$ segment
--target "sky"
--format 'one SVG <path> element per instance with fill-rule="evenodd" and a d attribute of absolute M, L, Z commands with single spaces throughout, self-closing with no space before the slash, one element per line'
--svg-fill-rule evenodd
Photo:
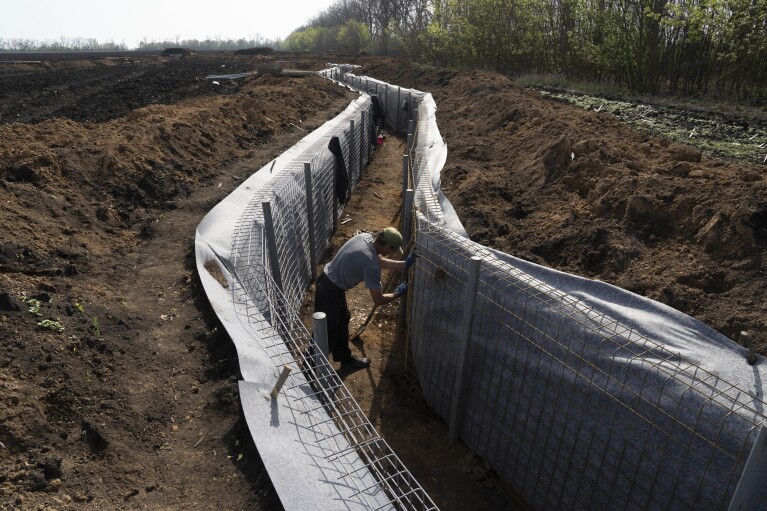
<path fill-rule="evenodd" d="M 130 0 L 123 2 L 104 0 L 0 0 L 0 40 L 25 39 L 39 42 L 81 38 L 94 39 L 101 43 L 112 42 L 134 48 L 142 41 L 179 41 L 187 39 L 254 39 L 258 36 L 267 39 L 282 39 L 338 0 Z"/>

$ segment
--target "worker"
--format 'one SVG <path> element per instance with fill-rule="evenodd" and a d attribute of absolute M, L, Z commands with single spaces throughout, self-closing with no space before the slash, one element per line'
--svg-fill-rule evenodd
<path fill-rule="evenodd" d="M 377 233 L 362 232 L 349 239 L 326 266 L 316 283 L 314 311 L 326 313 L 329 350 L 334 361 L 341 362 L 341 371 L 361 369 L 370 366 L 369 359 L 353 355 L 349 346 L 349 326 L 351 315 L 347 305 L 345 292 L 362 282 L 369 291 L 375 305 L 379 307 L 395 300 L 406 292 L 407 286 L 404 281 L 391 293 L 384 293 L 381 283 L 382 268 L 389 270 L 403 270 L 409 268 L 415 263 L 416 255 L 412 251 L 404 261 L 391 259 L 391 256 L 402 256 L 402 237 L 399 231 L 392 227 L 388 227 Z"/>

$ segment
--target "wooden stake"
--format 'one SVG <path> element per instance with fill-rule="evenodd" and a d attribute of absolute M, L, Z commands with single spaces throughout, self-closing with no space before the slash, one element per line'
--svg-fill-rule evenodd
<path fill-rule="evenodd" d="M 270 394 L 270 395 L 275 400 L 288 376 L 292 370 L 292 369 L 288 364 L 284 365 L 281 373 L 275 385 Z"/>

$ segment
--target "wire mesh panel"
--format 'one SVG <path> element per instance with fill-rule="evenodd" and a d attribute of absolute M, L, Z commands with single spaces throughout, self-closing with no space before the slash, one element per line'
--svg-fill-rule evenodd
<path fill-rule="evenodd" d="M 312 199 L 312 204 L 314 244 L 316 248 L 316 256 L 318 260 L 322 258 L 322 254 L 327 250 L 334 225 L 334 218 L 332 206 L 335 192 L 333 176 L 335 165 L 334 159 L 326 153 L 317 153 L 309 160 L 312 179 L 312 188 L 309 193 Z M 325 158 L 320 157 L 324 154 Z"/>
<path fill-rule="evenodd" d="M 264 272 L 269 271 L 274 276 L 275 268 L 279 276 L 277 280 L 285 299 L 292 305 L 301 301 L 311 275 L 309 247 L 309 225 L 306 180 L 304 169 L 305 163 L 310 163 L 312 186 L 310 193 L 312 203 L 314 240 L 318 259 L 327 248 L 335 219 L 343 207 L 336 198 L 336 161 L 327 147 L 331 138 L 338 137 L 344 158 L 347 162 L 351 154 L 349 140 L 361 146 L 361 138 L 357 130 L 356 142 L 348 126 L 348 115 L 337 121 L 338 127 L 334 132 L 316 141 L 307 149 L 279 167 L 269 184 L 256 192 L 236 228 L 233 243 L 233 266 L 238 277 L 251 292 L 252 296 L 258 296 L 253 287 L 255 281 L 263 280 Z M 277 250 L 272 255 L 268 249 L 265 229 L 271 221 L 274 231 L 273 247 Z M 264 219 L 264 203 L 268 203 L 271 219 Z M 349 116 L 361 120 L 363 107 Z M 263 267 L 253 267 L 253 262 L 259 256 L 263 261 Z M 370 101 L 363 103 L 369 111 Z"/>
<path fill-rule="evenodd" d="M 410 332 L 414 363 L 425 397 L 446 421 L 455 402 L 453 393 L 470 257 L 480 255 L 483 259 L 467 355 L 459 435 L 474 452 L 483 457 L 537 509 L 678 509 L 725 508 L 734 491 L 764 415 L 764 402 L 752 398 L 748 393 L 613 318 L 495 258 L 487 249 L 434 225 L 419 215 L 417 250 L 420 254 L 411 299 Z"/>
<path fill-rule="evenodd" d="M 729 382 L 715 371 L 705 369 L 663 343 L 667 331 L 645 323 L 639 328 L 604 311 L 541 281 L 495 257 L 495 253 L 462 237 L 460 223 L 446 218 L 439 188 L 439 171 L 445 159 L 430 96 L 420 103 L 415 148 L 411 158 L 417 215 L 417 249 L 421 254 L 414 273 L 408 326 L 414 367 L 428 403 L 447 421 L 454 406 L 460 406 L 460 437 L 491 464 L 522 496 L 539 509 L 678 509 L 725 508 L 730 500 L 760 426 L 766 420 L 758 371 L 754 372 L 757 388 L 752 391 Z M 457 376 L 470 258 L 479 254 L 484 258 L 479 290 L 471 316 L 473 320 L 463 380 Z M 453 388 L 456 381 L 463 381 L 461 392 Z"/>
<path fill-rule="evenodd" d="M 274 413 L 275 402 L 266 405 L 256 397 L 263 387 L 251 390 L 247 410 L 272 408 L 271 413 L 294 428 L 299 439 L 301 455 L 307 457 L 305 464 L 320 468 L 325 480 L 318 483 L 328 483 L 335 487 L 341 508 L 383 509 L 425 511 L 438 509 L 387 443 L 380 437 L 301 322 L 298 310 L 290 307 L 282 297 L 266 290 L 277 288 L 277 284 L 268 277 L 258 284 L 261 295 L 275 298 L 267 309 L 275 312 L 269 320 L 256 313 L 249 315 L 247 319 L 261 347 L 272 360 L 276 369 L 288 364 L 299 369 L 290 373 L 281 392 L 280 405 L 288 413 Z M 239 289 L 236 293 L 239 300 L 248 301 L 249 297 Z M 273 423 L 262 432 L 264 436 L 272 435 Z M 250 416 L 249 423 L 257 427 L 260 421 Z M 248 389 L 247 381 L 240 385 L 244 391 Z M 257 444 L 262 439 L 255 437 Z"/>
<path fill-rule="evenodd" d="M 357 76 L 353 74 L 355 66 L 340 66 L 338 74 L 328 70 L 320 73 L 321 75 L 335 79 L 358 91 L 377 95 L 381 101 L 387 125 L 393 128 L 395 132 L 407 132 L 418 97 L 424 96 L 422 92 L 411 89 L 407 89 L 365 76 Z"/>
<path fill-rule="evenodd" d="M 716 371 L 699 364 L 666 341 L 669 334 L 697 343 L 695 331 L 682 322 L 665 329 L 619 310 L 632 306 L 609 301 L 620 292 L 589 301 L 577 282 L 564 290 L 545 279 L 544 271 L 474 243 L 461 234 L 462 227 L 439 190 L 439 173 L 447 152 L 437 128 L 434 103 L 429 95 L 419 99 L 416 143 L 411 158 L 417 215 L 416 249 L 420 254 L 410 287 L 408 331 L 413 364 L 426 400 L 455 429 L 462 440 L 493 467 L 523 498 L 538 509 L 725 509 L 734 491 L 765 414 L 760 368 L 754 368 L 754 389 L 735 385 Z M 429 509 L 432 504 L 359 412 L 357 405 L 313 345 L 295 313 L 308 281 L 308 201 L 301 169 L 304 162 L 311 162 L 312 188 L 308 193 L 314 212 L 314 242 L 323 252 L 338 215 L 334 174 L 338 168 L 323 139 L 276 173 L 275 181 L 258 193 L 239 223 L 233 243 L 234 295 L 254 329 L 273 341 L 275 368 L 289 355 L 301 368 L 288 392 L 296 402 L 312 403 L 310 410 L 324 410 L 330 430 L 316 433 L 321 421 L 307 427 L 317 439 L 343 439 L 324 460 L 342 460 L 348 452 L 364 460 L 392 505 L 407 509 Z M 338 138 L 351 184 L 356 184 L 361 173 L 370 109 L 347 115 L 333 132 Z M 330 76 L 366 88 L 375 85 L 391 125 L 401 124 L 402 88 L 330 71 Z M 482 259 L 473 308 L 466 309 L 472 256 Z M 369 489 L 358 484 L 355 495 L 367 495 Z M 263 204 L 269 204 L 269 222 L 265 216 Z"/>
<path fill-rule="evenodd" d="M 412 351 L 423 392 L 436 412 L 447 419 L 449 413 L 453 386 L 445 383 L 455 381 L 455 367 L 458 357 L 461 326 L 465 296 L 465 286 L 469 265 L 465 252 L 452 252 L 446 249 L 449 245 L 446 241 L 449 236 L 447 231 L 422 231 L 419 227 L 417 250 L 420 255 L 410 298 L 412 315 L 409 326 Z M 439 339 L 439 347 L 432 344 L 429 339 Z M 434 300 L 439 300 L 439 307 L 432 306 Z"/>
<path fill-rule="evenodd" d="M 361 107 L 338 119 L 336 125 L 299 154 L 295 154 L 279 166 L 265 186 L 256 191 L 235 228 L 232 243 L 232 295 L 235 307 L 258 349 L 270 358 L 275 372 L 285 364 L 295 365 L 300 369 L 289 374 L 279 405 L 291 418 L 290 424 L 299 438 L 301 456 L 309 456 L 311 466 L 319 469 L 328 484 L 335 488 L 342 506 L 360 505 L 365 509 L 436 510 L 436 506 L 370 423 L 303 325 L 298 312 L 311 276 L 311 257 L 308 239 L 313 239 L 318 256 L 327 249 L 339 205 L 336 188 L 338 165 L 328 146 L 331 138 L 338 137 L 349 181 L 357 183 L 370 139 L 363 135 L 371 104 L 369 98 L 360 102 Z M 241 388 L 248 395 L 247 409 L 249 427 L 258 428 L 263 422 L 259 412 L 265 405 L 257 396 L 265 390 L 261 384 L 242 381 Z M 275 433 L 268 428 L 258 431 L 266 437 Z M 267 412 L 279 416 L 275 407 Z M 309 179 L 306 173 L 306 162 L 309 166 Z M 355 120 L 354 130 L 349 120 Z"/>
<path fill-rule="evenodd" d="M 281 266 L 282 282 L 282 291 L 288 302 L 292 304 L 299 303 L 303 298 L 303 294 L 311 279 L 311 263 L 308 246 L 305 242 L 309 235 L 309 231 L 306 186 L 302 162 L 293 162 L 286 167 L 285 177 L 274 184 L 271 211 L 274 227 L 274 231 L 277 250 L 277 263 Z M 267 262 L 270 266 L 276 262 L 271 261 L 268 253 Z"/>

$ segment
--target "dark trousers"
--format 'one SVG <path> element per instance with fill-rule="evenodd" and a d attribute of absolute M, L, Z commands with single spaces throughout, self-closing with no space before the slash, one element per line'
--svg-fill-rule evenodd
<path fill-rule="evenodd" d="M 326 315 L 329 350 L 334 360 L 340 362 L 349 360 L 352 356 L 349 346 L 349 326 L 351 315 L 347 305 L 345 291 L 333 284 L 323 272 L 317 280 L 314 304 L 314 312 L 322 312 Z"/>

